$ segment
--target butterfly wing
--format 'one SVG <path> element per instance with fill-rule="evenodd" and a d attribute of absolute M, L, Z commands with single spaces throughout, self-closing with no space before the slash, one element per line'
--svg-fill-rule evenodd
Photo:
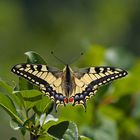
<path fill-rule="evenodd" d="M 90 98 L 91 96 L 95 95 L 97 91 L 100 86 L 110 82 L 110 81 L 123 77 L 127 75 L 127 72 L 125 70 L 117 68 L 111 67 L 92 67 L 88 68 L 82 69 L 78 72 L 74 73 L 75 77 L 74 75 L 75 89 L 73 91 L 71 98 L 70 96 L 71 102 L 73 98 L 73 105 L 78 104 L 82 104 L 86 109 L 86 100 Z"/>
<path fill-rule="evenodd" d="M 57 69 L 51 68 L 45 65 L 43 65 L 37 64 L 39 65 L 31 64 L 18 64 L 13 67 L 11 71 L 16 74 L 26 79 L 32 83 L 38 86 L 43 94 L 51 98 L 55 103 L 56 107 L 60 104 L 61 104 L 65 105 L 65 101 L 64 103 L 65 98 L 65 94 L 63 92 L 62 85 L 61 87 L 62 81 L 62 73 L 61 71 Z"/>

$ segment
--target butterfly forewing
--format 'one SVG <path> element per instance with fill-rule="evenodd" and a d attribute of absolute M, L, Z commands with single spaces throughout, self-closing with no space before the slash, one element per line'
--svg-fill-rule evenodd
<path fill-rule="evenodd" d="M 61 72 L 61 71 L 54 70 L 56 71 L 51 71 L 49 67 L 45 65 L 43 65 L 37 64 L 39 65 L 31 64 L 18 64 L 12 68 L 12 72 L 13 72 L 22 77 L 28 80 L 34 84 L 35 84 L 40 87 L 40 89 L 45 95 L 50 97 L 51 99 L 55 101 L 56 105 L 59 104 L 65 104 L 64 101 L 65 96 L 62 90 L 61 83 L 62 83 Z"/>
<path fill-rule="evenodd" d="M 91 78 L 93 81 L 89 84 L 94 85 L 95 85 L 99 86 L 103 84 L 105 84 L 113 80 L 123 77 L 127 75 L 127 72 L 124 70 L 118 68 L 110 67 L 93 67 L 89 68 L 88 74 Z"/>

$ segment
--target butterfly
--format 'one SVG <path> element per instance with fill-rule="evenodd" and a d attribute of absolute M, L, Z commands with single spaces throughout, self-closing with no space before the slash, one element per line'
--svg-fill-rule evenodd
<path fill-rule="evenodd" d="M 46 65 L 36 64 L 28 64 L 24 63 L 22 64 L 18 64 L 14 66 L 11 70 L 11 71 L 19 76 L 24 78 L 36 85 L 39 86 L 41 92 L 55 102 L 55 109 L 57 112 L 58 105 L 62 105 L 66 106 L 68 103 L 72 103 L 73 107 L 75 105 L 82 105 L 85 109 L 86 111 L 86 102 L 91 96 L 95 95 L 99 87 L 103 85 L 119 78 L 121 78 L 127 75 L 128 74 L 125 70 L 118 68 L 105 66 L 95 67 L 84 68 L 79 70 L 80 71 L 73 71 L 70 67 L 69 65 L 66 65 L 63 70 L 59 70 L 55 68 L 50 67 Z"/>

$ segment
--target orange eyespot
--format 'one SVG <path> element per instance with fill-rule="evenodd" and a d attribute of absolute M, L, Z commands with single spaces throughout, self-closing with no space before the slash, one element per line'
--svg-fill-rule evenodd
<path fill-rule="evenodd" d="M 74 97 L 70 97 L 69 100 L 69 102 L 74 102 Z"/>
<path fill-rule="evenodd" d="M 64 102 L 67 103 L 68 103 L 68 99 L 66 98 L 64 98 Z"/>

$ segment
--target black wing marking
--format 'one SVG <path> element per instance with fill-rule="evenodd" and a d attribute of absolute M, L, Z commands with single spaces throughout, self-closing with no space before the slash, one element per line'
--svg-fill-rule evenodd
<path fill-rule="evenodd" d="M 82 104 L 86 109 L 86 100 L 90 98 L 91 98 L 91 96 L 95 95 L 97 91 L 100 86 L 110 82 L 110 81 L 115 80 L 119 78 L 121 78 L 127 75 L 127 72 L 125 70 L 117 68 L 111 67 L 92 67 L 84 69 L 79 73 L 75 73 L 75 78 L 74 76 L 75 84 L 75 88 L 73 92 L 72 96 L 74 99 L 73 105 L 78 104 Z"/>
<path fill-rule="evenodd" d="M 20 76 L 26 79 L 32 83 L 40 87 L 41 92 L 45 95 L 49 97 L 54 101 L 56 106 L 55 108 L 57 109 L 57 106 L 60 104 L 65 105 L 65 96 L 62 90 L 61 84 L 62 80 L 61 78 L 62 72 L 58 70 L 49 68 L 48 66 L 44 65 L 37 64 L 39 65 L 31 64 L 17 64 L 19 65 L 15 65 L 11 70 L 11 71 L 19 76 Z"/>

